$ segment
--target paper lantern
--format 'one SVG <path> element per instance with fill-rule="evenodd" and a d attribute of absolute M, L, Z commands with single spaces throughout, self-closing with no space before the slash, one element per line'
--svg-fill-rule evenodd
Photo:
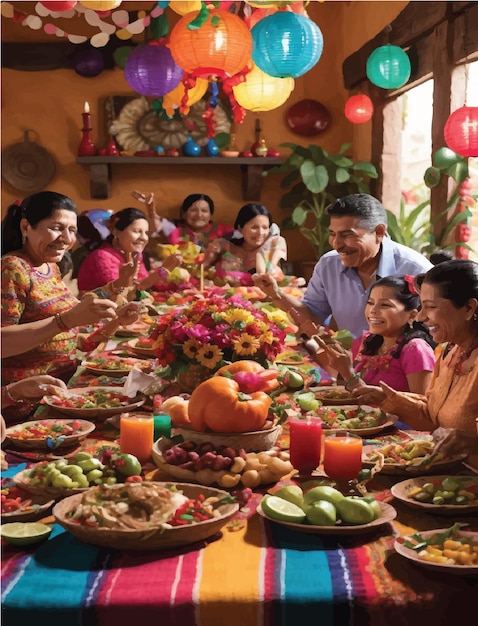
<path fill-rule="evenodd" d="M 77 74 L 84 77 L 93 77 L 98 75 L 104 70 L 104 60 L 102 52 L 95 48 L 82 50 L 76 53 L 73 58 L 73 66 Z"/>
<path fill-rule="evenodd" d="M 197 13 L 192 13 L 182 17 L 174 27 L 170 36 L 170 49 L 175 62 L 188 73 L 196 77 L 208 78 L 213 75 L 222 79 L 233 76 L 243 71 L 250 60 L 252 49 L 252 39 L 250 31 L 242 20 L 237 16 L 228 12 L 214 9 L 209 11 L 209 16 L 199 28 L 189 30 L 188 25 L 197 17 Z"/>
<path fill-rule="evenodd" d="M 311 69 L 319 61 L 323 48 L 323 38 L 319 27 L 307 17 L 290 12 L 277 12 L 260 20 L 253 28 L 251 32 L 254 44 L 252 58 L 256 65 L 265 73 L 278 78 L 293 77 L 299 77 Z"/>
<path fill-rule="evenodd" d="M 233 92 L 238 104 L 248 110 L 256 112 L 263 111 L 269 111 L 279 107 L 288 99 L 294 87 L 295 82 L 293 78 L 278 78 L 270 76 L 254 65 L 252 70 L 245 76 L 245 81 L 233 87 Z"/>
<path fill-rule="evenodd" d="M 319 102 L 311 99 L 304 99 L 291 106 L 286 115 L 286 121 L 291 130 L 300 135 L 307 136 L 317 135 L 326 129 L 330 122 L 330 114 L 327 108 Z"/>
<path fill-rule="evenodd" d="M 207 90 L 209 82 L 206 79 L 198 78 L 195 85 L 188 89 L 182 81 L 170 92 L 163 97 L 162 105 L 168 116 L 173 116 L 175 108 L 179 108 L 181 113 L 186 114 L 191 106 L 199 101 L 203 97 Z M 187 89 L 187 98 L 185 105 L 181 104 Z"/>
<path fill-rule="evenodd" d="M 50 11 L 55 12 L 65 12 L 71 9 L 77 4 L 77 0 L 53 0 L 49 1 L 43 1 L 39 3 Z"/>
<path fill-rule="evenodd" d="M 101 12 L 106 11 L 112 10 L 120 6 L 123 0 L 91 0 L 89 1 L 85 0 L 81 0 L 81 4 L 86 8 Z"/>
<path fill-rule="evenodd" d="M 387 44 L 374 50 L 367 60 L 366 67 L 366 72 L 367 76 L 371 82 L 379 87 L 386 89 L 395 89 L 404 85 L 409 79 L 411 72 L 411 66 L 409 58 L 405 51 L 397 46 Z"/>
<path fill-rule="evenodd" d="M 169 7 L 175 12 L 180 15 L 185 15 L 191 12 L 195 11 L 199 11 L 201 8 L 201 0 L 175 0 L 172 2 L 170 2 Z"/>
<path fill-rule="evenodd" d="M 182 79 L 183 71 L 174 61 L 169 49 L 163 46 L 151 45 L 141 45 L 134 49 L 129 55 L 125 64 L 125 77 L 127 82 L 134 91 L 146 96 L 162 96 L 166 94 L 176 87 Z"/>
<path fill-rule="evenodd" d="M 345 104 L 345 117 L 351 122 L 355 124 L 362 124 L 367 122 L 372 118 L 374 110 L 373 104 L 370 98 L 364 94 L 358 94 L 350 97 Z"/>
<path fill-rule="evenodd" d="M 462 157 L 478 157 L 478 107 L 472 107 L 464 106 L 451 113 L 444 127 L 444 135 L 445 141 L 449 148 Z"/>

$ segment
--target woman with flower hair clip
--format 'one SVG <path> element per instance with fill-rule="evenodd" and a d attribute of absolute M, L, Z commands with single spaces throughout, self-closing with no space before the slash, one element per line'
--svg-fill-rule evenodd
<path fill-rule="evenodd" d="M 414 277 L 407 275 L 402 277 L 388 276 L 380 279 L 373 284 L 364 310 L 369 326 L 369 332 L 354 340 L 351 353 L 347 351 L 338 343 L 323 343 L 322 348 L 326 351 L 330 365 L 338 371 L 346 382 L 346 387 L 349 391 L 365 384 L 370 391 L 382 382 L 399 391 L 408 391 L 424 394 L 431 378 L 435 363 L 434 350 L 435 344 L 426 326 L 417 320 L 420 307 L 420 300 L 414 285 Z"/>

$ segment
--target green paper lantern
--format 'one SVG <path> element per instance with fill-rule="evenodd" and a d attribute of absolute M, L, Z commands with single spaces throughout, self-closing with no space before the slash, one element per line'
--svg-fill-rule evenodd
<path fill-rule="evenodd" d="M 366 73 L 368 78 L 371 82 L 379 87 L 386 89 L 396 89 L 407 83 L 411 73 L 411 66 L 409 58 L 405 51 L 399 47 L 387 44 L 373 51 L 369 57 L 366 64 Z"/>

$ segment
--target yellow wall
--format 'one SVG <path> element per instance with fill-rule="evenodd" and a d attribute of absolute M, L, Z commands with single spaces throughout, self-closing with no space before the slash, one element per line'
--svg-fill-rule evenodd
<path fill-rule="evenodd" d="M 241 174 L 239 166 L 201 166 L 113 165 L 112 197 L 106 200 L 94 200 L 89 195 L 89 171 L 75 161 L 81 134 L 81 114 L 85 99 L 90 102 L 95 145 L 102 147 L 107 141 L 103 108 L 104 98 L 110 95 L 128 95 L 132 94 L 121 69 L 103 71 L 98 77 L 85 78 L 70 70 L 27 72 L 4 69 L 2 73 L 2 148 L 21 141 L 26 129 L 36 130 L 38 143 L 50 151 L 56 161 L 56 173 L 48 188 L 68 195 L 76 201 L 80 210 L 99 208 L 118 210 L 127 206 L 139 206 L 129 195 L 132 189 L 156 191 L 159 212 L 166 217 L 176 217 L 183 198 L 190 193 L 207 193 L 215 200 L 217 220 L 231 223 L 243 202 L 241 194 Z M 303 77 L 296 80 L 296 88 L 286 104 L 274 111 L 259 114 L 263 133 L 269 148 L 279 148 L 279 143 L 290 142 L 304 144 L 317 143 L 332 151 L 338 150 L 344 142 L 354 142 L 353 151 L 356 158 L 369 159 L 370 124 L 355 129 L 343 116 L 343 107 L 348 95 L 343 86 L 342 61 L 391 22 L 409 2 L 335 2 L 309 3 L 309 15 L 320 25 L 324 38 L 324 51 L 317 65 Z M 285 125 L 285 114 L 289 107 L 304 98 L 317 99 L 328 108 L 332 117 L 331 125 L 323 134 L 308 139 L 293 133 Z M 15 23 L 2 16 L 2 41 L 52 41 L 56 38 Z M 261 202 L 267 206 L 279 223 L 284 216 L 278 206 L 282 193 L 279 176 L 271 176 L 264 179 Z M 298 233 L 285 233 L 289 246 L 290 261 L 313 259 L 313 253 Z M 244 122 L 238 129 L 237 142 L 240 149 L 247 150 L 253 142 L 256 113 L 248 113 Z M 2 216 L 9 204 L 21 194 L 2 179 Z M 123 2 L 122 8 L 130 10 L 154 6 L 152 2 Z M 26 13 L 33 13 L 34 2 L 15 2 L 14 6 Z M 70 32 L 78 32 L 79 26 L 75 31 L 69 23 Z M 285 157 L 289 150 L 281 149 Z"/>

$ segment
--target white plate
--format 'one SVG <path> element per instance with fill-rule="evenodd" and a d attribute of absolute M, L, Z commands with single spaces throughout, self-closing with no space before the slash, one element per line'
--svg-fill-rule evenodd
<path fill-rule="evenodd" d="M 127 347 L 134 353 L 143 356 L 154 358 L 155 356 L 155 349 L 151 347 L 150 348 L 137 345 L 139 340 L 140 339 L 136 338 L 126 342 Z"/>
<path fill-rule="evenodd" d="M 106 375 L 112 377 L 120 377 L 128 375 L 131 370 L 135 367 L 146 373 L 151 372 L 152 362 L 149 360 L 141 359 L 137 359 L 133 357 L 127 357 L 131 362 L 125 367 L 116 369 L 106 368 L 102 368 L 101 366 L 87 360 L 83 361 L 81 365 L 89 373 L 100 375 Z M 112 355 L 109 362 L 118 363 L 125 363 L 125 357 L 120 357 Z"/>
<path fill-rule="evenodd" d="M 436 563 L 425 561 L 419 557 L 416 551 L 404 546 L 401 541 L 410 537 L 409 535 L 400 540 L 395 540 L 394 547 L 399 554 L 418 565 L 427 569 L 437 572 L 441 572 L 466 576 L 478 576 L 478 565 L 466 566 L 468 565 L 452 565 Z M 478 542 L 478 532 L 460 530 L 457 534 L 459 536 L 471 537 L 474 542 Z M 448 529 L 437 529 L 420 532 L 420 535 L 425 539 L 432 536 L 436 533 L 444 532 Z"/>
<path fill-rule="evenodd" d="M 118 414 L 131 411 L 138 408 L 143 405 L 145 401 L 144 397 L 129 398 L 122 406 L 107 408 L 100 406 L 92 408 L 82 408 L 66 407 L 55 404 L 51 396 L 44 396 L 43 402 L 53 409 L 61 413 L 72 416 L 81 417 L 86 417 L 92 421 L 103 421 L 108 417 Z M 124 395 L 119 387 L 95 387 L 85 387 L 68 389 L 69 393 L 77 395 L 83 395 L 93 390 L 99 390 L 117 395 Z"/>
<path fill-rule="evenodd" d="M 390 522 L 396 517 L 397 513 L 393 506 L 379 501 L 380 507 L 382 511 L 381 517 L 366 524 L 354 525 L 350 525 L 340 524 L 332 526 L 324 526 L 287 522 L 274 519 L 266 515 L 263 511 L 260 504 L 257 508 L 257 511 L 261 516 L 270 521 L 302 533 L 322 535 L 355 535 L 369 532 Z"/>
<path fill-rule="evenodd" d="M 451 504 L 445 504 L 439 505 L 428 502 L 421 502 L 407 495 L 414 487 L 422 487 L 426 482 L 435 482 L 439 483 L 449 475 L 434 475 L 426 477 L 422 476 L 409 479 L 396 484 L 391 487 L 391 492 L 393 496 L 407 505 L 433 514 L 454 515 L 452 516 L 465 515 L 478 510 L 478 491 L 473 491 L 477 499 L 468 504 L 463 505 Z M 478 477 L 468 476 L 454 476 L 453 478 L 462 483 L 465 490 L 469 487 L 478 488 Z"/>
<path fill-rule="evenodd" d="M 74 445 L 86 438 L 88 434 L 95 429 L 95 424 L 86 420 L 74 419 L 45 419 L 21 423 L 6 429 L 6 441 L 17 448 L 30 449 L 44 449 L 53 450 Z M 71 425 L 74 421 L 79 426 L 73 434 L 56 436 L 53 431 L 48 435 L 25 439 L 12 436 L 15 433 L 20 432 L 31 427 L 36 427 L 42 425 L 46 428 L 50 429 L 57 425 L 62 426 Z M 47 443 L 50 438 L 50 445 Z"/>

